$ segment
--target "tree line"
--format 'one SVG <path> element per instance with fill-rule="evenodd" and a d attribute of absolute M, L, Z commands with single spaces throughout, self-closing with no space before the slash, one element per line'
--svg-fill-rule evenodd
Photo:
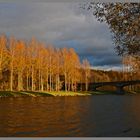
<path fill-rule="evenodd" d="M 34 38 L 28 41 L 23 40 L 19 40 L 12 36 L 8 38 L 3 33 L 0 37 L 0 90 L 7 90 L 14 91 L 12 90 L 23 91 L 21 90 L 30 91 L 58 91 L 63 90 L 68 91 L 85 90 L 89 90 L 89 83 L 100 82 L 122 81 L 123 80 L 129 81 L 130 80 L 137 80 L 140 75 L 139 71 L 140 69 L 140 57 L 137 55 L 127 55 L 123 56 L 122 63 L 124 67 L 123 67 L 122 71 L 108 71 L 94 70 L 90 68 L 90 65 L 87 59 L 84 59 L 81 63 L 78 55 L 73 48 L 56 48 L 52 45 L 41 42 Z M 140 90 L 140 85 L 134 85 L 125 88 L 131 90 Z M 100 87 L 104 89 L 112 90 L 112 87 Z"/>
<path fill-rule="evenodd" d="M 58 91 L 62 90 L 69 91 L 77 91 L 77 84 L 81 82 L 84 78 L 85 90 L 88 90 L 88 86 L 90 75 L 90 64 L 86 58 L 81 63 L 78 55 L 73 48 L 55 48 L 53 45 L 38 41 L 35 37 L 27 41 L 21 39 L 17 39 L 13 36 L 7 37 L 3 33 L 0 37 L 0 90 L 8 90 L 12 91 L 14 90 L 21 91 L 25 90 L 38 91 Z"/>
<path fill-rule="evenodd" d="M 134 80 L 139 80 L 140 74 L 140 56 L 136 55 L 124 55 L 122 60 L 123 68 L 123 79 L 128 81 L 131 80 L 129 81 Z M 129 89 L 134 91 L 135 90 L 140 90 L 140 86 L 138 85 L 131 85 L 133 86 L 129 86 Z"/>
<path fill-rule="evenodd" d="M 90 82 L 94 83 L 95 82 L 107 82 L 124 81 L 130 81 L 139 80 L 140 74 L 140 56 L 136 55 L 124 55 L 122 58 L 122 69 L 118 70 L 120 71 L 111 70 L 107 71 L 103 70 L 91 70 L 91 75 L 90 73 L 91 77 Z M 134 91 L 139 92 L 140 90 L 140 85 L 138 84 L 136 85 L 131 85 L 124 87 L 125 90 L 130 91 Z M 115 91 L 115 87 L 111 86 L 106 86 L 98 88 L 100 90 L 112 90 L 114 89 Z"/>

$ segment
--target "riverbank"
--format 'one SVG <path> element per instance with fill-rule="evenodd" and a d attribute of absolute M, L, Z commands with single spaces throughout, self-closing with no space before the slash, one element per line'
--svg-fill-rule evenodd
<path fill-rule="evenodd" d="M 31 91 L 11 91 L 13 92 L 9 91 L 0 91 L 0 97 L 26 97 L 30 96 L 32 97 L 36 97 L 43 96 L 41 97 L 47 96 L 47 97 L 52 96 L 56 97 L 54 96 L 83 96 L 98 95 L 104 95 L 111 94 L 115 94 L 115 92 L 113 91 L 88 91 L 74 92 L 70 91 L 70 92 L 61 91 L 57 92 L 55 91 L 51 92 L 43 91 L 45 92 L 33 91 L 35 92 Z M 136 92 L 130 91 L 128 92 L 126 92 L 126 94 L 131 95 L 140 93 L 140 92 Z"/>
<path fill-rule="evenodd" d="M 91 95 L 90 93 L 86 92 L 67 92 L 63 91 L 57 92 L 56 91 L 52 92 L 47 92 L 43 91 L 45 92 L 33 91 L 35 92 L 31 91 L 11 91 L 13 92 L 9 91 L 0 91 L 0 97 L 26 97 L 31 96 L 31 97 L 46 96 L 87 96 Z"/>
<path fill-rule="evenodd" d="M 120 95 L 118 94 L 115 92 L 117 91 L 90 91 L 92 92 L 88 91 L 90 92 L 86 92 L 92 95 L 108 95 L 106 94 Z M 140 94 L 140 91 L 125 91 L 125 95 L 131 95 Z M 119 94 L 122 95 L 124 94 Z"/>

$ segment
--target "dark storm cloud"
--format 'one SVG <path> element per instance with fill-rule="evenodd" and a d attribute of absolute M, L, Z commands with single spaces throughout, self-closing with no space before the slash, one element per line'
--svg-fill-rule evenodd
<path fill-rule="evenodd" d="M 104 23 L 100 23 L 93 17 L 91 13 L 85 11 L 79 8 L 79 3 L 71 3 L 55 2 L 49 3 L 51 2 L 41 3 L 30 3 L 25 3 L 0 3 L 0 33 L 5 33 L 8 35 L 13 35 L 18 38 L 29 39 L 34 36 L 38 39 L 45 41 L 48 43 L 53 43 L 57 47 L 73 47 L 79 55 L 81 59 L 87 58 L 93 66 L 104 67 L 102 68 L 113 67 L 119 67 L 121 61 L 120 57 L 115 54 L 114 47 L 111 40 L 111 35 L 106 24 Z"/>

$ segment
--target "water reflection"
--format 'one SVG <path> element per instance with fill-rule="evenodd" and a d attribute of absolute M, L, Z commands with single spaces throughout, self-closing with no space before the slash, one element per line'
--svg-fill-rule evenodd
<path fill-rule="evenodd" d="M 79 136 L 93 136 L 91 137 L 98 136 L 139 136 L 140 116 L 140 104 L 139 100 L 140 96 L 128 96 L 106 95 L 107 96 L 101 95 L 103 96 L 77 97 L 47 97 L 31 98 L 33 97 L 25 98 L 6 98 L 0 99 L 0 136 L 27 136 L 25 137 L 36 136 L 48 137 L 51 136 L 56 137 L 70 136 L 74 137 Z"/>

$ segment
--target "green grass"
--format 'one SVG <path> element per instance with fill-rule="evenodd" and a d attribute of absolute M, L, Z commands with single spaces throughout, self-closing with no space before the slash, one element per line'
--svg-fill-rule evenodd
<path fill-rule="evenodd" d="M 68 92 L 63 91 L 55 92 L 57 91 L 53 91 L 51 92 L 47 92 L 50 94 L 54 96 L 84 96 L 91 95 L 91 94 L 83 92 L 78 92 L 66 91 Z"/>
<path fill-rule="evenodd" d="M 82 91 L 81 93 L 85 94 L 96 95 L 100 95 L 111 94 L 115 94 L 115 92 L 113 91 Z"/>
<path fill-rule="evenodd" d="M 14 97 L 14 96 L 11 92 L 7 91 L 0 91 L 0 97 Z"/>
<path fill-rule="evenodd" d="M 45 92 L 33 91 L 24 91 L 24 93 L 34 96 L 52 96 L 54 95 L 47 93 L 49 92 Z"/>
<path fill-rule="evenodd" d="M 12 91 L 14 92 L 8 91 L 0 91 L 0 97 L 20 97 L 27 96 L 27 95 L 20 92 Z"/>
<path fill-rule="evenodd" d="M 33 91 L 19 91 L 21 92 L 13 91 L 14 92 L 8 91 L 0 91 L 0 97 L 21 97 L 30 96 L 34 97 L 43 96 L 43 97 L 48 96 L 82 96 L 91 95 L 91 94 L 84 92 L 70 92 L 72 91 L 68 92 L 62 91 L 57 92 L 55 91 L 49 92 L 45 91 L 47 92 L 43 91 L 45 92 Z"/>

